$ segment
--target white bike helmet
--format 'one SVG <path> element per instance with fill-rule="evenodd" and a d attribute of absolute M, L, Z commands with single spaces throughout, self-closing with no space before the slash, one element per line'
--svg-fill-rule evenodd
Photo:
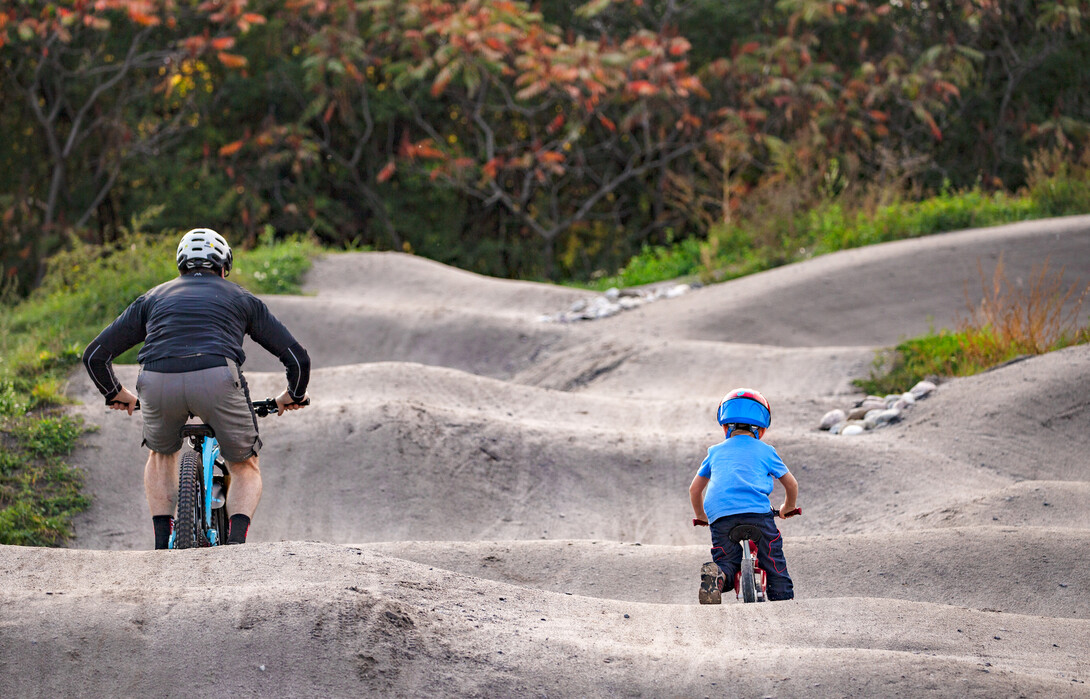
<path fill-rule="evenodd" d="M 178 246 L 176 258 L 178 269 L 183 270 L 200 267 L 207 268 L 218 267 L 222 269 L 226 277 L 232 268 L 233 258 L 231 248 L 225 239 L 214 230 L 206 228 L 197 228 L 189 231 L 183 236 Z"/>

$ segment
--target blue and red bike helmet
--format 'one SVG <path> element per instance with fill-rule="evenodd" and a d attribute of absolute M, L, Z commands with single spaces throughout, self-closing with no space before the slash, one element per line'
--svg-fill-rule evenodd
<path fill-rule="evenodd" d="M 768 402 L 761 393 L 755 390 L 746 388 L 739 388 L 728 392 L 721 402 L 717 412 L 717 418 L 720 425 L 751 425 L 759 430 L 768 428 L 771 423 L 771 410 Z"/>

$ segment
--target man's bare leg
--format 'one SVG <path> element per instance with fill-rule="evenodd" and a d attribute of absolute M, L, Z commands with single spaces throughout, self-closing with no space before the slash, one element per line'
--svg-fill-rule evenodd
<path fill-rule="evenodd" d="M 227 461 L 231 478 L 226 507 L 229 515 L 241 514 L 252 518 L 262 494 L 262 482 L 259 467 L 259 458 L 256 454 L 241 462 Z"/>
<path fill-rule="evenodd" d="M 173 516 L 175 511 L 178 488 L 178 452 L 167 454 L 150 451 L 145 469 L 144 480 L 146 497 L 153 521 L 155 541 L 155 549 L 166 549 L 173 529 Z"/>
<path fill-rule="evenodd" d="M 260 500 L 262 492 L 262 482 L 259 467 L 259 459 L 257 455 L 253 455 L 243 462 L 227 461 L 231 478 L 226 505 L 231 527 L 227 543 L 243 543 L 252 517 Z"/>
<path fill-rule="evenodd" d="M 150 451 L 145 469 L 144 480 L 146 496 L 150 512 L 153 517 L 160 515 L 173 516 L 175 512 L 178 489 L 178 452 L 167 454 Z"/>

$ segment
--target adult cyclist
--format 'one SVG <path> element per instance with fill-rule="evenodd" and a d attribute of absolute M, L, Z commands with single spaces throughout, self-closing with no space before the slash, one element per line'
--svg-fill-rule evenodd
<path fill-rule="evenodd" d="M 241 344 L 246 333 L 285 365 L 288 386 L 276 399 L 279 414 L 301 408 L 306 403 L 311 360 L 305 350 L 259 298 L 227 279 L 234 258 L 226 240 L 212 229 L 200 228 L 188 231 L 178 244 L 176 259 L 180 277 L 155 287 L 138 298 L 85 349 L 82 362 L 111 409 L 133 412 L 139 395 L 143 420 L 143 445 L 150 449 L 144 477 L 146 495 L 153 522 L 156 549 L 167 549 L 178 492 L 178 456 L 183 443 L 179 431 L 193 413 L 213 428 L 232 477 L 226 505 L 230 520 L 227 544 L 243 544 L 262 491 L 258 453 L 261 447 L 257 421 L 241 369 L 245 356 Z M 145 342 L 137 357 L 141 367 L 134 394 L 118 382 L 110 361 L 139 342 Z"/>

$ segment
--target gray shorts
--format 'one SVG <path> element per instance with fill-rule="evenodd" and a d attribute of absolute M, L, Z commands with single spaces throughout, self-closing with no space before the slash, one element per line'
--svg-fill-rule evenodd
<path fill-rule="evenodd" d="M 153 451 L 168 454 L 179 451 L 183 445 L 180 431 L 191 413 L 213 428 L 223 456 L 227 461 L 240 462 L 258 453 L 261 447 L 256 416 L 252 409 L 245 380 L 234 361 L 227 360 L 228 365 L 180 373 L 162 373 L 141 369 L 136 386 L 143 417 L 143 444 Z"/>

